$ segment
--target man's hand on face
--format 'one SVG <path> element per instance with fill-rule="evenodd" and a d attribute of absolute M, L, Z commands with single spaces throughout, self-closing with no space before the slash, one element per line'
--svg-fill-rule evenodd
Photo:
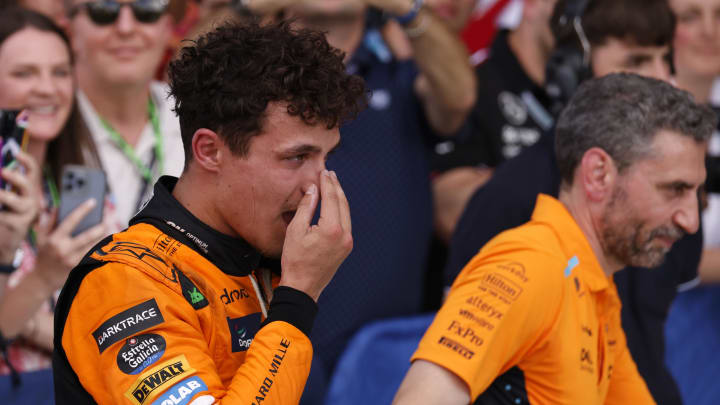
<path fill-rule="evenodd" d="M 318 189 L 313 183 L 306 191 L 293 219 L 288 226 L 281 259 L 282 269 L 280 284 L 297 289 L 304 292 L 317 301 L 321 293 L 333 277 L 339 266 L 352 250 L 353 244 L 349 206 L 346 197 L 334 172 L 324 171 L 320 177 L 320 192 L 322 200 L 318 225 L 310 225 L 318 202 Z"/>

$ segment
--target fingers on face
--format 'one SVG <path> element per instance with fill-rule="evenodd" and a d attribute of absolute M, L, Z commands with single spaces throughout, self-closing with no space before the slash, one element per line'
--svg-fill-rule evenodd
<path fill-rule="evenodd" d="M 306 190 L 298 206 L 294 217 L 290 223 L 290 227 L 299 226 L 304 230 L 308 229 L 316 208 L 318 201 L 318 192 L 317 187 L 313 183 Z"/>
<path fill-rule="evenodd" d="M 335 172 L 332 172 L 332 178 L 338 198 L 338 211 L 341 224 L 344 230 L 351 233 L 352 229 L 350 211 L 349 204 L 346 196 L 341 186 L 338 178 Z"/>
<path fill-rule="evenodd" d="M 322 172 L 320 181 L 321 185 L 322 201 L 320 213 L 320 222 L 322 222 L 321 226 L 326 224 L 329 226 L 340 224 L 340 217 L 339 198 L 333 177 L 333 173 L 326 170 Z"/>
<path fill-rule="evenodd" d="M 336 175 L 334 172 L 324 172 L 322 176 L 321 182 L 323 189 L 321 213 L 319 225 L 329 237 L 338 242 L 344 247 L 345 256 L 352 248 L 351 223 L 347 199 Z"/>

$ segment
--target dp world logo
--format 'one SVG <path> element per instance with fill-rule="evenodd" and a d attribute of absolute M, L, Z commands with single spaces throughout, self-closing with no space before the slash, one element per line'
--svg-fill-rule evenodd
<path fill-rule="evenodd" d="M 227 318 L 231 338 L 232 352 L 240 352 L 247 351 L 255 335 L 259 331 L 261 320 L 261 315 L 259 312 L 240 318 Z"/>

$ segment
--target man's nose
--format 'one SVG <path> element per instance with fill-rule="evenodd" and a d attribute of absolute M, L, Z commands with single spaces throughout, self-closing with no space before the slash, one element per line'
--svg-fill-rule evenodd
<path fill-rule="evenodd" d="M 115 23 L 115 26 L 118 31 L 122 33 L 128 33 L 133 31 L 138 23 L 133 14 L 130 6 L 124 6 L 120 8 L 118 19 Z"/>
<path fill-rule="evenodd" d="M 692 234 L 698 231 L 699 227 L 698 196 L 692 194 L 687 200 L 675 213 L 673 217 L 673 222 L 687 233 Z"/>

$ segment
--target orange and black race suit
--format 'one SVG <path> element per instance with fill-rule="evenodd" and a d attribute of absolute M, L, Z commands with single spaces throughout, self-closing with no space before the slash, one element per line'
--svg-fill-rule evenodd
<path fill-rule="evenodd" d="M 440 311 L 422 339 L 413 357 L 434 363 L 452 372 L 465 382 L 475 404 L 492 405 L 508 404 L 621 405 L 655 404 L 630 355 L 620 321 L 620 301 L 611 277 L 605 274 L 583 232 L 561 202 L 547 195 L 539 195 L 531 222 L 496 236 L 464 268 L 454 283 Z"/>
<path fill-rule="evenodd" d="M 57 404 L 83 404 L 88 403 L 144 405 L 234 403 L 251 404 L 295 404 L 299 402 L 311 366 L 312 346 L 308 337 L 317 309 L 315 302 L 305 294 L 289 287 L 277 287 L 279 263 L 264 258 L 246 242 L 217 232 L 198 220 L 170 195 L 177 179 L 164 177 L 155 186 L 154 196 L 146 207 L 134 218 L 126 231 L 108 237 L 94 248 L 72 272 L 60 296 L 56 311 L 53 368 Z M 266 317 L 262 309 L 269 300 Z"/>

